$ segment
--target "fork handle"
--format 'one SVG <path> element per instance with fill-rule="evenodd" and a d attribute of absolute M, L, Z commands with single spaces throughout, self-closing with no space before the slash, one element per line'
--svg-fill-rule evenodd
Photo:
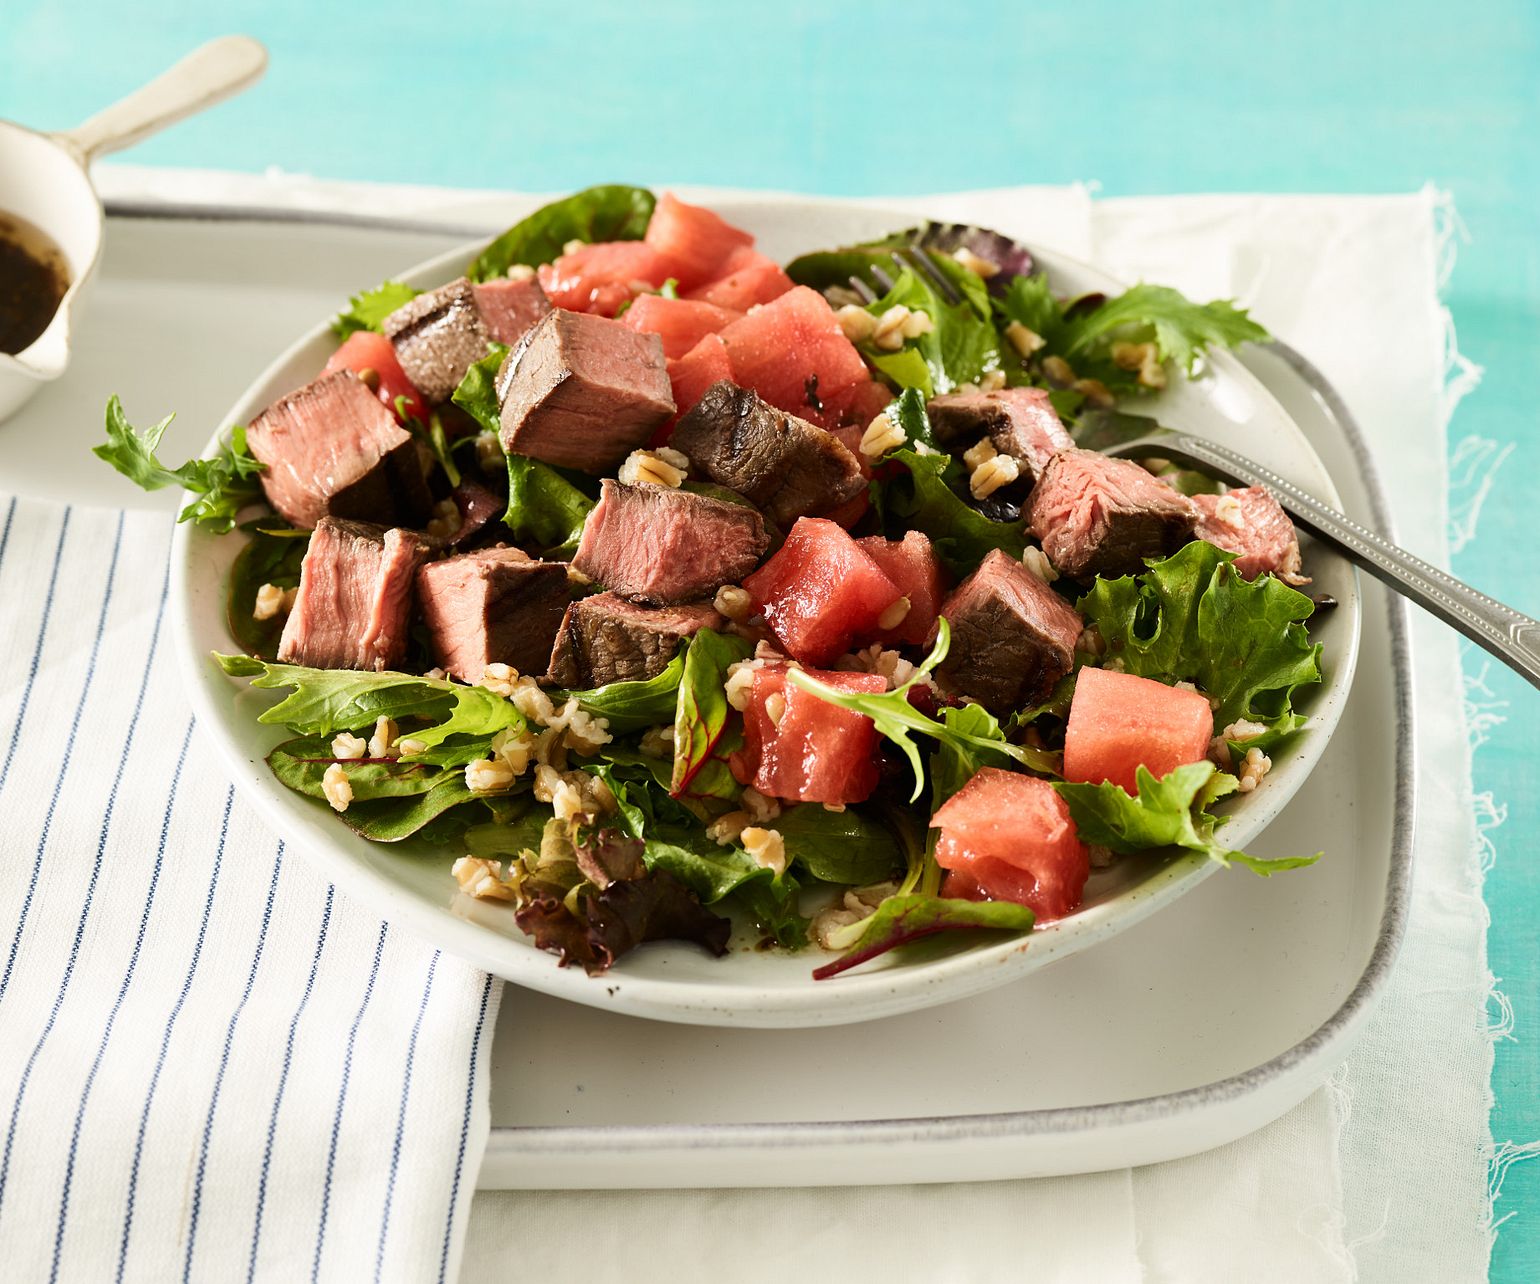
<path fill-rule="evenodd" d="M 1178 432 L 1160 443 L 1160 454 L 1185 455 L 1213 474 L 1249 485 L 1265 485 L 1296 522 L 1314 535 L 1338 547 L 1382 581 L 1449 624 L 1540 688 L 1540 622 L 1517 612 L 1401 548 L 1325 504 L 1277 474 L 1216 443 Z"/>

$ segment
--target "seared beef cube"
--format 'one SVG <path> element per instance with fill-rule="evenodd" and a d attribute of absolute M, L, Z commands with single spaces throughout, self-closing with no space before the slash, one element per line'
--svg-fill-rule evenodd
<path fill-rule="evenodd" d="M 660 604 L 671 604 L 711 597 L 723 584 L 737 584 L 757 566 L 770 541 L 761 515 L 750 506 L 655 484 L 633 485 L 606 479 L 602 482 L 600 501 L 588 517 L 571 565 L 590 579 L 629 598 Z"/>
<path fill-rule="evenodd" d="M 463 547 L 474 541 L 484 529 L 504 515 L 508 501 L 475 481 L 465 480 L 450 493 L 459 513 L 460 525 L 448 542 L 451 547 Z"/>
<path fill-rule="evenodd" d="M 1043 581 L 998 548 L 989 553 L 974 572 L 947 599 L 939 611 L 951 628 L 951 645 L 940 671 L 954 686 L 998 716 L 1043 700 L 1071 669 L 1075 645 L 1083 626 L 1081 616 Z"/>
<path fill-rule="evenodd" d="M 1200 494 L 1192 497 L 1200 515 L 1194 537 L 1205 540 L 1237 555 L 1234 567 L 1242 577 L 1250 580 L 1269 571 L 1293 586 L 1309 583 L 1309 577 L 1301 575 L 1301 558 L 1297 533 L 1290 519 L 1272 493 L 1264 486 L 1232 490 L 1225 495 Z"/>
<path fill-rule="evenodd" d="M 1189 539 L 1199 516 L 1194 503 L 1134 462 L 1079 449 L 1068 449 L 1053 456 L 1033 490 L 1027 512 L 1030 528 L 1057 571 L 1075 578 L 1138 573 L 1144 569 L 1144 559 L 1168 555 Z"/>
<path fill-rule="evenodd" d="M 858 496 L 866 487 L 859 461 L 840 440 L 827 431 L 765 403 L 756 393 L 724 380 L 713 384 L 677 425 L 669 444 L 688 456 L 696 472 L 749 498 L 776 526 L 786 529 L 799 517 L 823 513 Z"/>
<path fill-rule="evenodd" d="M 630 451 L 645 444 L 675 410 L 660 337 L 638 332 L 615 320 L 556 309 L 535 325 L 506 359 L 495 381 L 501 408 L 501 439 L 506 450 L 557 465 L 595 473 L 613 472 Z"/>
<path fill-rule="evenodd" d="M 394 416 L 351 370 L 340 370 L 321 377 L 273 403 L 254 418 L 247 431 L 247 447 L 266 467 L 260 479 L 272 507 L 296 526 L 312 527 L 325 515 L 394 525 L 415 526 L 425 522 L 431 503 L 415 442 Z"/>
<path fill-rule="evenodd" d="M 927 407 L 935 437 L 947 446 L 965 450 L 987 435 L 999 452 L 1016 458 L 1030 480 L 1039 477 L 1053 455 L 1072 446 L 1072 441 L 1052 405 L 1047 390 L 1023 387 L 984 392 L 956 393 L 935 397 Z"/>
<path fill-rule="evenodd" d="M 666 667 L 682 645 L 701 628 L 720 629 L 725 621 L 709 603 L 653 608 L 630 603 L 616 593 L 607 592 L 573 602 L 568 608 L 556 640 L 548 678 L 554 684 L 571 689 L 584 689 L 619 681 L 641 681 L 655 676 Z"/>
<path fill-rule="evenodd" d="M 320 668 L 375 670 L 398 669 L 404 657 L 408 638 L 408 623 L 416 571 L 431 550 L 428 541 L 417 532 L 325 517 L 318 522 L 302 564 L 297 594 L 279 643 L 278 660 Z"/>
<path fill-rule="evenodd" d="M 435 662 L 453 676 L 469 683 L 479 682 L 488 663 L 502 662 L 522 673 L 543 675 L 549 664 L 554 642 L 570 599 L 566 569 L 562 563 L 537 561 L 518 549 L 504 546 L 480 550 L 423 565 L 417 572 L 416 588 L 421 616 L 430 634 Z"/>
<path fill-rule="evenodd" d="M 386 336 L 392 341 L 399 363 L 413 384 L 431 404 L 448 400 L 472 363 L 486 356 L 491 338 L 478 306 L 475 292 L 469 280 L 462 278 L 437 289 L 423 293 L 388 315 L 381 326 Z"/>
<path fill-rule="evenodd" d="M 525 279 L 501 279 L 473 286 L 475 302 L 482 321 L 492 340 L 510 347 L 515 346 L 532 327 L 553 309 L 537 277 L 531 276 Z"/>

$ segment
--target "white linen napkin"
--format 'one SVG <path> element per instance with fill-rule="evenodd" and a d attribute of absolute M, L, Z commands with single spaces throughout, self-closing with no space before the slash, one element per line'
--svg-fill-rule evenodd
<path fill-rule="evenodd" d="M 487 1126 L 486 1062 L 501 986 L 348 902 L 262 825 L 233 791 L 183 698 L 166 615 L 170 522 L 163 514 L 92 511 L 0 495 L 0 1007 L 0 1277 L 11 1280 L 453 1280 Z"/>
<path fill-rule="evenodd" d="M 276 847 L 233 801 L 194 739 L 170 808 L 185 709 L 164 664 L 147 681 L 146 720 L 129 755 L 136 769 L 99 848 L 111 781 L 93 778 L 125 740 L 163 552 L 146 555 L 108 613 L 128 658 L 108 695 L 85 691 L 97 599 L 73 597 L 74 664 L 47 656 L 58 695 L 35 694 L 25 724 L 53 727 L 52 753 L 22 793 L 0 774 L 0 873 L 10 903 L 22 904 L 44 800 L 61 774 L 67 783 L 31 916 L 50 898 L 60 930 L 27 929 L 10 986 L 27 996 L 20 1036 L 0 988 L 0 1112 L 48 1021 L 97 850 L 105 852 L 97 904 L 130 896 L 124 916 L 96 911 L 82 935 L 75 977 L 33 1072 L 16 1145 L 34 1139 L 10 1193 L 0 1183 L 0 1246 L 18 1242 L 47 1270 L 74 1115 L 87 1120 L 80 1146 L 100 1138 L 60 1242 L 85 1278 L 116 1269 L 128 1154 L 163 1038 L 170 1046 L 149 1134 L 180 1129 L 158 1152 L 146 1141 L 139 1191 L 155 1186 L 159 1220 L 138 1213 L 129 1253 L 145 1252 L 145 1275 L 246 1272 L 258 1241 L 257 1267 L 284 1279 L 312 1268 L 303 1251 L 280 1261 L 261 1225 L 358 1223 L 344 1253 L 328 1233 L 325 1266 L 348 1278 L 384 1269 L 406 1279 L 453 1276 L 462 1205 L 484 1137 L 485 1039 L 498 988 L 443 957 L 428 998 L 426 952 L 373 923 L 339 948 L 348 906 L 334 895 L 328 946 L 317 950 L 328 891 L 292 858 L 274 875 Z M 952 1280 L 1475 1280 L 1484 1274 L 1488 1241 L 1484 921 L 1453 635 L 1420 620 L 1416 631 L 1424 772 L 1414 914 L 1396 980 L 1344 1074 L 1271 1127 L 1207 1155 L 1137 1170 L 1056 1180 L 934 1187 L 796 1191 L 492 1193 L 474 1200 L 462 1279 L 567 1277 L 580 1243 L 584 1278 L 642 1284 L 700 1277 L 778 1281 L 801 1270 L 823 1277 Z M 1405 542 L 1445 563 L 1445 318 L 1436 300 L 1444 207 L 1434 193 L 1392 198 L 1174 198 L 1097 202 L 1079 189 L 1030 189 L 889 202 L 985 221 L 1141 278 L 1174 282 L 1203 297 L 1235 294 L 1336 380 L 1376 446 Z M 99 174 L 110 193 L 496 221 L 519 197 L 106 167 Z M 35 551 L 0 561 L 0 600 L 37 611 L 54 533 L 23 503 L 15 512 Z M 140 1073 L 128 1110 L 82 1094 L 120 986 L 127 995 L 99 1075 Z M 221 881 L 201 973 L 185 925 L 201 919 L 216 860 L 242 872 L 241 900 Z M 166 872 L 134 976 L 124 980 L 164 823 Z M 348 1213 L 334 1192 L 328 1217 L 313 1154 L 337 1134 L 336 1185 L 354 1179 Z M 91 517 L 93 561 L 57 578 L 99 587 L 114 517 Z M 1 618 L 0 695 L 24 681 L 30 659 Z M 61 772 L 62 745 L 75 725 L 117 737 Z M 337 1130 L 337 1045 L 356 1044 L 347 1117 Z M 182 953 L 167 964 L 156 927 L 174 914 Z M 252 965 L 271 882 L 276 888 L 265 958 Z M 306 1033 L 320 1027 L 334 1036 L 300 1068 Z M 225 1258 L 204 1259 L 218 1207 Z M 373 992 L 359 968 L 386 939 Z M 225 1042 L 247 1051 L 230 1059 L 220 1096 L 217 1065 Z M 188 1008 L 209 989 L 199 1020 L 176 1005 L 190 973 Z M 115 621 L 137 592 L 139 634 Z M 281 1071 L 291 1025 L 299 1034 L 290 1074 Z M 381 1175 L 399 1145 L 395 1194 Z M 399 1105 L 415 1045 L 410 1111 Z M 34 965 L 37 938 L 58 946 Z M 355 987 L 338 1000 L 333 976 Z M 1436 1085 L 1425 1067 L 1449 1066 Z M 133 883 L 108 897 L 111 878 Z"/>

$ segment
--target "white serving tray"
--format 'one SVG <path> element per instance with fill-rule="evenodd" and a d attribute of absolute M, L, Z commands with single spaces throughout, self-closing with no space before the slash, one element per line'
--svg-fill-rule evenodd
<path fill-rule="evenodd" d="M 1223 1143 L 1271 1121 L 1309 1093 L 1343 1057 L 1384 982 L 1404 925 L 1412 829 L 1412 732 L 1404 610 L 1376 584 L 1365 584 L 1361 661 L 1344 719 L 1314 776 L 1253 849 L 1268 856 L 1324 848 L 1328 857 L 1311 869 L 1265 882 L 1239 870 L 1220 875 L 1118 938 L 994 992 L 942 1008 L 855 1026 L 801 1030 L 732 1030 L 647 1023 L 508 987 L 492 1059 L 492 1132 L 479 1182 L 487 1188 L 636 1187 L 866 1183 L 971 1180 L 1089 1171 L 1172 1158 Z M 99 437 L 105 396 L 120 392 L 135 423 L 160 417 L 174 400 L 182 415 L 167 437 L 168 455 L 194 454 L 261 362 L 358 286 L 464 239 L 469 229 L 438 230 L 231 211 L 216 220 L 167 209 L 113 216 L 104 266 L 71 373 L 0 430 L 0 488 L 83 503 L 170 508 L 173 496 L 145 496 L 83 455 Z M 1384 530 L 1383 507 L 1352 421 L 1319 376 L 1283 350 L 1250 352 L 1245 361 L 1296 418 L 1333 474 L 1349 513 Z"/>

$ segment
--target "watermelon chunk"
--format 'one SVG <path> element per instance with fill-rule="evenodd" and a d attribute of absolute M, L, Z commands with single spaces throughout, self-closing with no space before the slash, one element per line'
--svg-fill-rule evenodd
<path fill-rule="evenodd" d="M 670 264 L 646 241 L 599 242 L 581 246 L 538 268 L 537 277 L 553 305 L 573 311 L 586 311 L 612 317 L 621 304 L 638 293 L 632 283 L 659 287 L 669 278 Z"/>
<path fill-rule="evenodd" d="M 426 421 L 428 414 L 424 399 L 401 367 L 393 345 L 382 333 L 360 330 L 350 335 L 329 358 L 321 373 L 328 374 L 340 369 L 348 369 L 362 376 L 371 369 L 378 378 L 374 391 L 383 404 L 400 416 Z M 398 411 L 397 398 L 404 398 Z"/>
<path fill-rule="evenodd" d="M 744 312 L 756 304 L 766 303 L 792 289 L 794 284 L 789 277 L 775 261 L 753 249 L 739 248 L 724 265 L 722 276 L 686 292 L 685 297 L 711 303 Z"/>
<path fill-rule="evenodd" d="M 826 665 L 858 642 L 869 641 L 881 631 L 880 618 L 904 596 L 894 583 L 844 529 L 829 519 L 799 517 L 781 548 L 742 583 L 789 655 L 808 665 Z"/>
<path fill-rule="evenodd" d="M 1205 759 L 1214 733 L 1212 708 L 1202 694 L 1130 674 L 1089 667 L 1079 670 L 1066 729 L 1064 755 L 1064 777 L 1069 781 L 1096 783 L 1113 781 L 1132 795 L 1136 793 L 1136 768 L 1142 764 L 1158 779 L 1177 767 Z"/>
<path fill-rule="evenodd" d="M 878 640 L 886 644 L 924 646 L 935 624 L 936 618 L 948 587 L 946 574 L 927 537 L 923 532 L 911 530 L 900 540 L 891 541 L 879 536 L 869 536 L 856 541 L 910 601 L 910 610 L 899 625 L 878 635 Z"/>
<path fill-rule="evenodd" d="M 737 250 L 753 246 L 753 236 L 733 226 L 708 209 L 684 203 L 670 193 L 664 193 L 657 203 L 646 230 L 644 242 L 669 264 L 670 270 L 682 289 L 691 289 L 717 277 Z"/>
<path fill-rule="evenodd" d="M 732 371 L 725 347 L 717 334 L 706 334 L 686 355 L 666 362 L 677 414 L 658 431 L 651 445 L 665 444 L 672 434 L 675 423 L 698 402 L 708 388 L 720 380 L 732 378 Z"/>
<path fill-rule="evenodd" d="M 833 311 L 822 295 L 807 287 L 797 287 L 751 311 L 721 331 L 739 386 L 752 389 L 770 404 L 827 428 L 837 426 L 873 381 L 863 359 L 843 333 Z"/>
<path fill-rule="evenodd" d="M 788 801 L 842 804 L 864 802 L 878 783 L 877 732 L 870 717 L 831 704 L 787 682 L 785 665 L 768 665 L 756 671 L 744 715 L 744 748 L 729 761 L 737 780 L 765 794 Z M 843 691 L 877 693 L 886 690 L 886 681 L 878 675 L 808 670 L 809 676 Z M 781 703 L 779 718 L 772 717 L 772 696 Z"/>
<path fill-rule="evenodd" d="M 661 337 L 665 356 L 671 359 L 683 358 L 705 335 L 715 333 L 742 314 L 704 302 L 665 298 L 658 295 L 644 294 L 637 297 L 620 318 L 623 324 L 637 331 L 655 333 Z"/>
<path fill-rule="evenodd" d="M 1041 921 L 1061 917 L 1079 906 L 1090 870 L 1089 849 L 1080 839 L 1066 803 L 1046 780 L 996 768 L 982 768 L 937 811 L 930 824 L 941 831 L 936 847 L 936 861 L 948 872 L 941 894 L 969 899 L 1009 900 L 1029 906 Z"/>

